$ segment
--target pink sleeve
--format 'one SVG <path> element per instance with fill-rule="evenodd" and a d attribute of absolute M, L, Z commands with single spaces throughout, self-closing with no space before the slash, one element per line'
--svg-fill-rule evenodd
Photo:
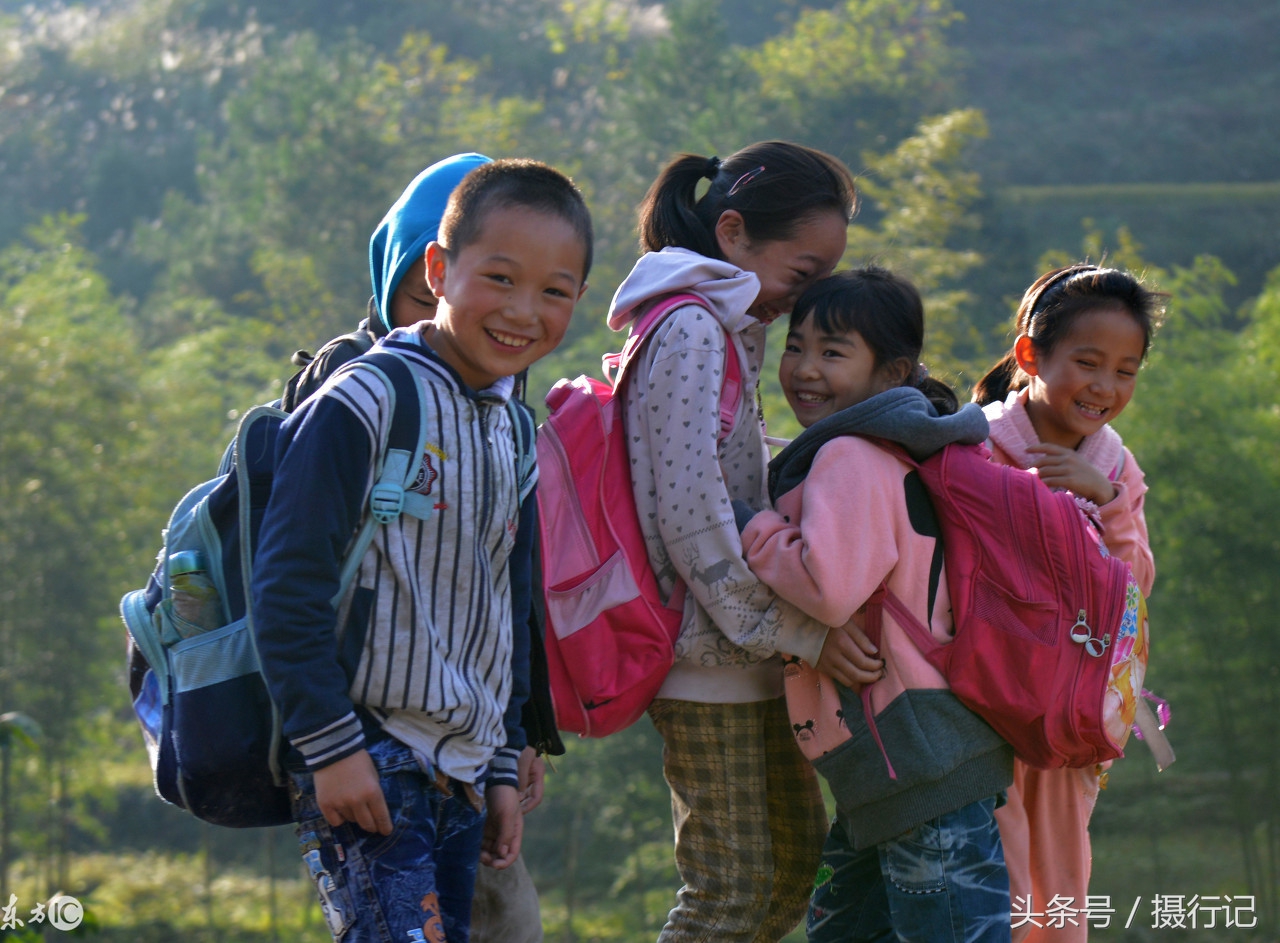
<path fill-rule="evenodd" d="M 1107 546 L 1114 555 L 1131 564 L 1135 578 L 1144 595 L 1149 595 L 1155 578 L 1155 570 L 1144 512 L 1144 496 L 1147 489 L 1142 471 L 1130 451 L 1124 448 L 1124 464 L 1119 478 L 1114 482 L 1117 493 L 1114 499 L 1099 508 Z"/>
<path fill-rule="evenodd" d="M 745 554 L 753 572 L 779 596 L 825 625 L 843 625 L 861 606 L 893 569 L 898 559 L 894 510 L 903 507 L 901 463 L 883 450 L 857 437 L 841 437 L 826 444 L 818 453 L 804 483 L 778 501 L 778 510 L 762 512 L 754 516 L 742 535 Z"/>

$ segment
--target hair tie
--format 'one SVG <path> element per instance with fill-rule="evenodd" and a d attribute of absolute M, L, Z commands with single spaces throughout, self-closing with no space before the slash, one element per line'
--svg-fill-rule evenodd
<path fill-rule="evenodd" d="M 708 158 L 703 168 L 701 176 L 706 179 L 713 181 L 718 174 L 721 164 L 720 158 L 713 156 Z"/>
<path fill-rule="evenodd" d="M 925 364 L 921 362 L 916 364 L 912 371 L 909 380 L 911 386 L 919 388 L 929 375 L 928 370 Z"/>

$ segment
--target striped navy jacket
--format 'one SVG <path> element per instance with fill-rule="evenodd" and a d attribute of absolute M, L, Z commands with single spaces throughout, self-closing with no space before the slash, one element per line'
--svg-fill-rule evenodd
<path fill-rule="evenodd" d="M 527 615 L 513 619 L 513 592 L 528 611 L 534 472 L 519 482 L 511 411 L 505 406 L 514 384 L 506 377 L 484 391 L 472 391 L 410 330 L 400 330 L 381 342 L 405 355 L 423 387 L 422 404 L 429 432 L 413 490 L 433 498 L 431 516 L 424 521 L 405 515 L 377 530 L 346 599 L 336 612 L 328 602 L 336 592 L 343 553 L 367 506 L 374 463 L 391 421 L 383 384 L 360 371 L 339 370 L 281 426 L 275 485 L 261 528 L 253 586 L 259 657 L 272 694 L 283 713 L 285 735 L 310 769 L 320 768 L 364 748 L 364 735 L 354 705 L 360 705 L 434 768 L 467 783 L 483 779 L 515 785 L 515 760 L 524 743 L 518 712 L 528 691 Z"/>

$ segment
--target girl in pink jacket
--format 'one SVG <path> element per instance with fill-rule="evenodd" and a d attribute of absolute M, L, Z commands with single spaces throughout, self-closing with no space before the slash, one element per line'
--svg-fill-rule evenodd
<path fill-rule="evenodd" d="M 1142 470 L 1109 424 L 1130 401 L 1158 319 L 1160 298 L 1126 272 L 1081 263 L 1045 273 L 1026 291 L 1016 316 L 1017 337 L 1012 349 L 975 387 L 974 398 L 987 415 L 994 461 L 1035 470 L 1048 486 L 1072 491 L 1084 508 L 1100 518 L 1108 550 L 1130 564 L 1142 593 L 1150 594 L 1155 572 L 1143 510 L 1145 486 Z M 1087 893 L 1091 863 L 1088 825 L 1104 773 L 1103 768 L 1038 770 L 1018 761 L 1006 804 L 996 814 L 1007 858 L 1014 915 L 1013 940 L 1035 943 L 1081 943 L 1087 938 Z"/>
<path fill-rule="evenodd" d="M 950 638 L 953 626 L 936 516 L 914 465 L 864 436 L 895 441 L 919 461 L 952 442 L 982 442 L 988 425 L 978 406 L 959 407 L 951 388 L 927 376 L 920 364 L 925 312 L 915 287 L 881 269 L 871 268 L 831 276 L 807 291 L 794 306 L 779 374 L 783 390 L 805 431 L 770 464 L 770 491 L 776 507 L 749 517 L 742 541 L 751 570 L 778 595 L 824 624 L 840 626 L 859 613 L 883 582 L 940 638 Z M 865 659 L 848 677 L 834 674 L 849 739 L 813 762 L 830 784 L 837 806 L 809 909 L 807 928 L 810 943 L 865 941 L 1009 941 L 1010 889 L 993 811 L 1012 779 L 1013 751 L 985 722 L 956 699 L 943 679 L 886 611 L 878 645 L 850 628 Z M 868 723 L 858 689 L 867 684 L 874 725 Z M 798 740 L 813 735 L 792 715 Z M 802 668 L 794 663 L 786 668 L 793 678 Z"/>

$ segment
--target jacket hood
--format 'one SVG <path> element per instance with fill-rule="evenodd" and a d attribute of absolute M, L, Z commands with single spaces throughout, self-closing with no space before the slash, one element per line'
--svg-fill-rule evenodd
<path fill-rule="evenodd" d="M 759 293 L 759 281 L 755 274 L 740 269 L 728 262 L 712 259 L 690 250 L 669 247 L 657 252 L 649 252 L 642 256 L 617 290 L 611 303 L 608 319 L 608 326 L 615 331 L 623 330 L 637 315 L 645 303 L 660 296 L 682 291 L 694 292 L 706 298 L 711 304 L 711 312 L 728 333 L 736 333 L 756 320 L 746 312 Z"/>
<path fill-rule="evenodd" d="M 818 421 L 808 428 L 769 463 L 769 493 L 774 498 L 792 489 L 805 477 L 819 449 L 833 437 L 855 434 L 885 439 L 902 445 L 915 460 L 923 460 L 951 443 L 978 444 L 987 440 L 989 429 L 987 419 L 980 407 L 972 403 L 965 405 L 953 415 L 939 416 L 934 406 L 919 389 L 912 387 L 896 387 Z"/>
<path fill-rule="evenodd" d="M 389 302 L 408 268 L 423 256 L 427 244 L 437 238 L 439 225 L 451 193 L 467 173 L 492 159 L 477 153 L 468 153 L 449 157 L 426 168 L 412 181 L 388 211 L 372 235 L 370 242 L 370 269 L 374 302 L 378 319 L 386 330 L 390 330 Z"/>

